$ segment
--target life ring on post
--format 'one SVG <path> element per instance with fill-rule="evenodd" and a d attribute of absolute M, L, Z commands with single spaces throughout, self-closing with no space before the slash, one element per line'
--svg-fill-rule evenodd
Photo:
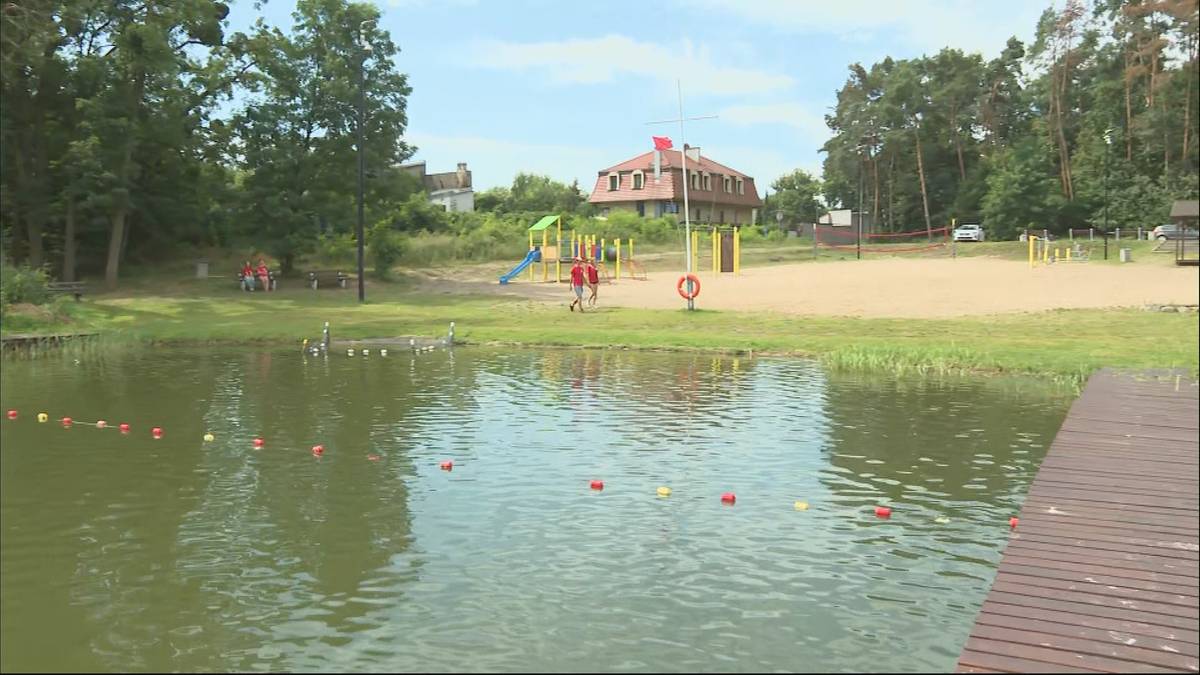
<path fill-rule="evenodd" d="M 677 291 L 681 297 L 687 300 L 691 300 L 697 297 L 700 293 L 700 279 L 695 275 L 689 273 L 679 278 L 677 285 Z M 690 280 L 692 283 L 692 289 L 690 294 L 685 288 L 685 283 Z"/>

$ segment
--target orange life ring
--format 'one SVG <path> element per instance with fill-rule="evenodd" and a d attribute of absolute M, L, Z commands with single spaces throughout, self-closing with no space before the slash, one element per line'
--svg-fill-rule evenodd
<path fill-rule="evenodd" d="M 695 274 L 687 274 L 679 278 L 677 285 L 677 293 L 686 300 L 691 300 L 697 297 L 700 292 L 700 280 Z M 690 295 L 684 288 L 685 282 L 692 281 L 692 291 Z"/>

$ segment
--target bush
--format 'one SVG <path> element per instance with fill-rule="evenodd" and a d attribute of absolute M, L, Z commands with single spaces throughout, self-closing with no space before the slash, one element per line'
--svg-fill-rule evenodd
<path fill-rule="evenodd" d="M 49 280 L 47 274 L 43 269 L 35 269 L 25 265 L 15 266 L 7 262 L 0 262 L 0 305 L 7 306 L 20 303 L 36 305 L 46 304 L 52 298 L 47 286 Z"/>
<path fill-rule="evenodd" d="M 319 235 L 316 247 L 316 255 L 322 262 L 334 265 L 356 260 L 357 244 L 353 233 L 338 234 L 333 232 Z"/>
<path fill-rule="evenodd" d="M 374 265 L 376 275 L 384 279 L 389 277 L 391 268 L 399 261 L 404 254 L 405 248 L 404 238 L 397 232 L 385 223 L 379 223 L 372 227 L 367 236 L 367 242 Z"/>

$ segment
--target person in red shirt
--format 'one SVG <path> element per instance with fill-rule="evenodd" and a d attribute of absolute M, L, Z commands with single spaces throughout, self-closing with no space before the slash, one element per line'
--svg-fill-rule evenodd
<path fill-rule="evenodd" d="M 270 291 L 269 276 L 269 270 L 264 260 L 260 258 L 257 269 L 257 273 L 260 283 L 265 291 Z"/>
<path fill-rule="evenodd" d="M 585 268 L 587 283 L 590 289 L 590 295 L 588 301 L 589 306 L 594 306 L 597 298 L 599 279 L 598 270 L 593 260 L 589 258 Z"/>
<path fill-rule="evenodd" d="M 245 260 L 241 272 L 241 284 L 244 291 L 252 292 L 254 289 L 254 271 L 248 260 Z"/>
<path fill-rule="evenodd" d="M 576 304 L 578 304 L 581 314 L 584 310 L 583 295 L 583 290 L 585 275 L 580 258 L 576 257 L 573 262 L 573 266 L 570 272 L 572 289 L 575 296 L 569 307 L 573 313 Z"/>

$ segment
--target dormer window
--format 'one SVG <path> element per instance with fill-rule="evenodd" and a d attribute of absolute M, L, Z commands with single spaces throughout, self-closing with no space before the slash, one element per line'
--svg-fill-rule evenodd
<path fill-rule="evenodd" d="M 726 193 L 732 193 L 732 179 L 727 176 L 723 178 L 723 191 Z"/>
<path fill-rule="evenodd" d="M 737 178 L 736 183 L 737 192 L 739 195 L 744 194 L 744 182 L 742 178 Z"/>
<path fill-rule="evenodd" d="M 711 174 L 707 173 L 703 173 L 703 190 L 708 191 L 712 191 Z"/>
<path fill-rule="evenodd" d="M 699 172 L 693 171 L 691 174 L 691 188 L 694 190 L 700 190 L 700 176 Z"/>
<path fill-rule="evenodd" d="M 619 174 L 615 173 L 610 173 L 608 176 L 608 191 L 616 191 L 619 189 L 620 181 Z"/>
<path fill-rule="evenodd" d="M 642 190 L 644 187 L 644 173 L 639 170 L 633 172 L 632 177 L 632 189 L 637 190 Z"/>

